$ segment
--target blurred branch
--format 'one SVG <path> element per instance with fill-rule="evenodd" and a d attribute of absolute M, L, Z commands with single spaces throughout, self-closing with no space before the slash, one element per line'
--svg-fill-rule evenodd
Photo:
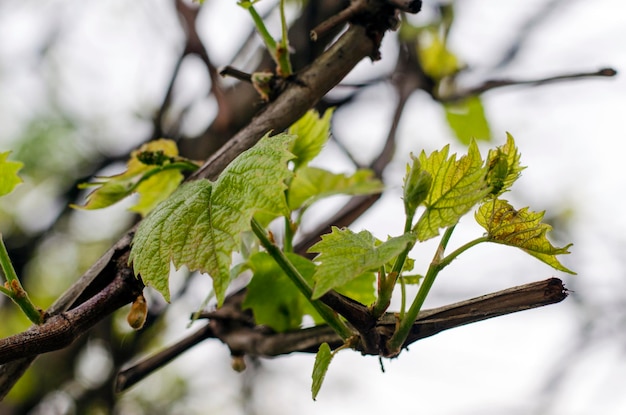
<path fill-rule="evenodd" d="M 207 338 L 218 338 L 230 348 L 232 354 L 239 356 L 244 354 L 255 357 L 270 357 L 297 352 L 316 353 L 321 343 L 327 342 L 334 347 L 340 346 L 344 342 L 331 328 L 325 325 L 300 330 L 277 333 L 262 327 L 251 324 L 249 314 L 240 308 L 244 296 L 240 293 L 219 310 L 203 313 L 200 317 L 210 319 L 209 324 L 182 341 L 143 361 L 119 373 L 116 383 L 116 390 L 120 392 L 128 388 L 194 345 Z M 421 339 L 432 336 L 446 330 L 488 319 L 560 302 L 568 296 L 567 292 L 560 279 L 552 278 L 547 280 L 518 286 L 453 304 L 420 312 L 412 328 L 404 347 Z M 388 337 L 395 331 L 397 320 L 393 313 L 387 313 L 376 325 L 375 329 L 383 339 Z M 367 351 L 361 351 L 367 354 L 372 354 Z"/>
<path fill-rule="evenodd" d="M 438 101 L 443 102 L 452 102 L 461 100 L 473 96 L 478 95 L 493 89 L 512 86 L 539 86 L 558 82 L 597 77 L 612 77 L 617 75 L 617 71 L 612 68 L 604 68 L 597 71 L 566 74 L 551 77 L 528 80 L 513 80 L 509 79 L 489 80 L 480 85 L 470 89 L 452 94 L 448 96 L 438 97 Z"/>

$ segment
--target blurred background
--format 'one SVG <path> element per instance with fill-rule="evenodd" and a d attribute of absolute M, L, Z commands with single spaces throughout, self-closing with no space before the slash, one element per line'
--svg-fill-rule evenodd
<path fill-rule="evenodd" d="M 313 356 L 299 355 L 250 362 L 242 375 L 231 370 L 229 350 L 216 340 L 205 341 L 124 394 L 113 394 L 112 379 L 118 369 L 189 334 L 188 316 L 200 307 L 211 286 L 207 275 L 172 278 L 172 304 L 166 306 L 157 294 L 147 292 L 150 311 L 147 327 L 136 334 L 124 323 L 127 309 L 121 310 L 67 349 L 40 357 L 0 406 L 1 414 L 339 414 L 399 411 L 432 414 L 531 414 L 562 415 L 626 413 L 626 237 L 624 150 L 626 87 L 623 77 L 574 76 L 607 68 L 626 69 L 626 6 L 616 0 L 581 1 L 571 0 L 472 0 L 441 2 L 425 0 L 421 14 L 405 17 L 399 30 L 385 35 L 380 62 L 363 61 L 318 107 L 336 106 L 332 139 L 317 163 L 339 173 L 371 164 L 382 171 L 388 189 L 372 208 L 352 225 L 354 230 L 368 229 L 381 239 L 402 232 L 401 180 L 410 152 L 433 151 L 449 143 L 455 152 L 465 153 L 470 136 L 478 139 L 482 151 L 504 143 L 508 131 L 516 138 L 526 170 L 507 198 L 515 207 L 543 211 L 554 229 L 549 236 L 558 247 L 573 241 L 572 254 L 561 259 L 577 276 L 556 274 L 572 292 L 565 302 L 452 330 L 415 343 L 397 359 L 384 362 L 384 374 L 377 359 L 343 351 L 334 359 L 316 403 L 309 397 Z M 0 2 L 0 151 L 12 150 L 11 159 L 23 161 L 23 184 L 0 204 L 0 228 L 23 283 L 36 304 L 46 308 L 138 218 L 126 210 L 129 201 L 100 211 L 69 210 L 68 204 L 84 201 L 76 185 L 93 177 L 122 171 L 129 152 L 151 138 L 176 138 L 186 157 L 203 160 L 249 120 L 262 104 L 250 86 L 219 77 L 217 70 L 227 64 L 248 72 L 270 68 L 247 13 L 232 1 L 205 0 L 204 5 L 173 0 L 46 1 L 4 0 Z M 549 267 L 513 248 L 484 244 L 463 255 L 439 276 L 425 307 L 435 307 L 556 275 Z M 337 33 L 313 45 L 308 39 L 310 28 L 347 5 L 342 1 L 289 2 L 294 66 L 299 69 L 312 60 Z M 0 337 L 23 331 L 30 325 L 7 298 L 0 298 Z M 346 198 L 333 198 L 308 214 L 308 231 L 339 208 Z M 456 229 L 451 249 L 483 233 L 468 215 Z M 257 5 L 275 36 L 280 32 L 276 1 L 264 0 Z M 526 81 L 573 75 L 541 86 L 517 85 L 488 89 L 489 80 Z M 417 273 L 432 259 L 437 240 L 414 249 Z M 396 146 L 392 159 L 381 157 L 383 148 Z"/>

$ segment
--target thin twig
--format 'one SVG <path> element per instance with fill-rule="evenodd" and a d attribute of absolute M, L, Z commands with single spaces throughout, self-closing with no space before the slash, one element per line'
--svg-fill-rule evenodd
<path fill-rule="evenodd" d="M 585 79 L 593 77 L 612 77 L 618 74 L 614 68 L 604 68 L 597 71 L 566 74 L 551 77 L 528 80 L 513 80 L 509 79 L 489 80 L 478 86 L 468 90 L 437 98 L 441 102 L 455 102 L 473 96 L 478 95 L 493 89 L 511 86 L 538 86 L 558 82 L 579 79 Z"/>

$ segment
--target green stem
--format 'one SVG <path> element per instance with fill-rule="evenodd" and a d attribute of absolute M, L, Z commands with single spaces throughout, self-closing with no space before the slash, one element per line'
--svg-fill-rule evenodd
<path fill-rule="evenodd" d="M 489 236 L 485 236 L 473 240 L 463 245 L 451 253 L 446 256 L 441 260 L 440 265 L 441 269 L 445 268 L 448 265 L 461 254 L 470 248 L 480 243 L 489 241 Z"/>
<path fill-rule="evenodd" d="M 414 244 L 408 244 L 408 245 L 396 259 L 391 272 L 387 276 L 381 274 L 379 283 L 377 300 L 372 307 L 372 315 L 376 320 L 386 311 L 389 306 L 393 292 L 397 279 L 401 273 L 407 257 Z M 411 232 L 413 217 L 412 215 L 407 214 L 404 230 L 405 234 Z M 403 297 L 402 299 L 403 305 L 405 302 L 404 294 L 405 296 L 404 285 L 402 285 L 403 288 L 402 293 Z M 404 311 L 404 305 L 402 308 L 402 314 Z"/>
<path fill-rule="evenodd" d="M 444 253 L 445 249 L 454 230 L 455 226 L 447 228 L 442 238 L 432 261 L 416 296 L 408 311 L 400 322 L 397 330 L 389 340 L 387 345 L 390 356 L 398 355 L 407 337 L 436 278 L 438 274 L 450 261 L 443 263 Z"/>
<path fill-rule="evenodd" d="M 0 235 L 0 266 L 6 279 L 6 283 L 1 292 L 10 297 L 12 301 L 18 305 L 29 319 L 32 323 L 39 324 L 43 323 L 44 316 L 44 312 L 33 304 L 29 298 L 26 292 L 21 285 L 9 256 L 1 234 Z"/>
<path fill-rule="evenodd" d="M 307 299 L 327 323 L 339 335 L 345 340 L 353 336 L 352 331 L 348 328 L 344 322 L 340 320 L 334 311 L 318 300 L 312 300 L 312 289 L 300 273 L 279 248 L 270 241 L 261 225 L 253 218 L 251 224 L 253 231 L 270 256 L 274 259 L 296 286 L 298 289 Z"/>
<path fill-rule="evenodd" d="M 404 318 L 406 311 L 406 285 L 405 281 L 403 277 L 400 277 L 401 297 L 401 305 L 399 315 L 400 321 Z"/>
<path fill-rule="evenodd" d="M 290 218 L 286 217 L 285 218 L 285 231 L 284 242 L 283 246 L 284 252 L 293 252 L 293 246 L 294 228 L 295 224 L 292 222 Z"/>
<path fill-rule="evenodd" d="M 247 8 L 255 24 L 256 28 L 263 40 L 270 54 L 277 64 L 280 64 L 276 59 L 276 42 L 267 29 L 261 17 L 251 4 L 245 8 Z"/>
<path fill-rule="evenodd" d="M 279 67 L 279 73 L 282 77 L 286 77 L 292 74 L 292 69 L 289 54 L 288 29 L 286 21 L 285 10 L 285 0 L 281 0 L 280 3 L 281 29 L 282 27 L 282 38 L 280 42 L 280 46 L 276 49 L 277 59 L 277 63 Z"/>

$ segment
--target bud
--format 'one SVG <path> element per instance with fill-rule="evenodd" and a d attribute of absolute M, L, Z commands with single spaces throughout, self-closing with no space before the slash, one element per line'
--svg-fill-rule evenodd
<path fill-rule="evenodd" d="M 146 320 L 147 314 L 147 304 L 144 296 L 140 294 L 134 301 L 131 306 L 131 308 L 127 316 L 127 322 L 132 328 L 136 330 L 140 330 L 143 326 Z"/>
<path fill-rule="evenodd" d="M 488 170 L 487 175 L 487 182 L 491 189 L 490 194 L 496 196 L 500 194 L 505 185 L 505 181 L 509 173 L 509 169 L 507 157 L 499 147 L 497 150 L 490 151 L 487 163 Z"/>
<path fill-rule="evenodd" d="M 239 373 L 243 372 L 246 368 L 246 365 L 245 360 L 243 355 L 232 355 L 231 358 L 231 365 L 232 369 Z"/>
<path fill-rule="evenodd" d="M 426 171 L 422 170 L 420 162 L 415 156 L 411 155 L 413 162 L 411 166 L 407 165 L 407 174 L 404 181 L 404 199 L 405 211 L 408 216 L 412 216 L 421 203 L 425 200 L 428 195 L 432 182 L 432 176 Z"/>

